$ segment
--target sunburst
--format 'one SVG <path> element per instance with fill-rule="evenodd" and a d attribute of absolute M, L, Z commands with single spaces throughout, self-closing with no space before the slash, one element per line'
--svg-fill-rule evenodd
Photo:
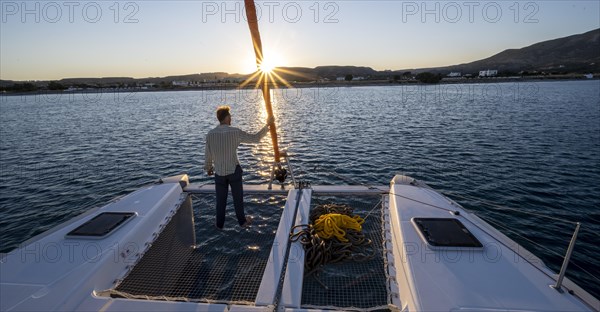
<path fill-rule="evenodd" d="M 282 86 L 289 88 L 294 88 L 282 75 L 284 75 L 306 79 L 311 80 L 316 78 L 291 69 L 282 67 L 278 67 L 274 64 L 266 60 L 265 60 L 256 67 L 258 67 L 256 71 L 252 74 L 243 82 L 239 85 L 239 88 L 244 88 L 252 82 L 255 82 L 255 88 L 261 88 L 266 84 L 274 87 L 275 88 Z"/>
<path fill-rule="evenodd" d="M 272 72 L 276 67 L 276 64 L 268 59 L 265 59 L 259 66 L 258 70 L 266 74 L 268 74 Z"/>

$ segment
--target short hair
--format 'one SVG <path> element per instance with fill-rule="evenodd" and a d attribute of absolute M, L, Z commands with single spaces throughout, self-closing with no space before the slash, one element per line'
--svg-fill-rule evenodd
<path fill-rule="evenodd" d="M 228 116 L 230 116 L 230 107 L 225 105 L 226 106 L 220 106 L 218 107 L 216 112 L 217 118 L 220 121 L 218 122 L 223 122 L 224 119 Z"/>

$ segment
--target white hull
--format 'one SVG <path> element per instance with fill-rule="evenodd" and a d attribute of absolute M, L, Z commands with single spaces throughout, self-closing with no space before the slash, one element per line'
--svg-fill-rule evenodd
<path fill-rule="evenodd" d="M 186 175 L 163 180 L 163 184 L 146 187 L 83 215 L 29 240 L 10 253 L 0 255 L 0 311 L 128 311 L 236 311 L 305 310 L 301 302 L 303 274 L 303 250 L 299 243 L 288 244 L 290 230 L 294 224 L 306 224 L 312 195 L 317 193 L 350 196 L 358 194 L 381 194 L 383 199 L 384 255 L 387 261 L 389 308 L 407 311 L 600 311 L 600 302 L 569 280 L 565 280 L 565 289 L 573 291 L 561 293 L 552 288 L 556 276 L 536 257 L 485 222 L 442 195 L 408 177 L 395 176 L 390 187 L 338 186 L 315 186 L 301 191 L 276 189 L 268 190 L 266 186 L 247 186 L 245 193 L 287 193 L 287 200 L 256 298 L 252 303 L 219 303 L 174 301 L 169 298 L 149 298 L 144 299 L 114 298 L 106 295 L 107 291 L 115 288 L 131 271 L 181 207 L 187 205 L 189 193 L 208 193 L 215 189 L 210 186 L 187 185 Z M 438 248 L 428 245 L 413 223 L 415 218 L 457 218 L 482 244 L 483 248 Z M 134 212 L 136 216 L 104 238 L 98 239 L 65 237 L 68 233 L 102 212 Z M 292 249 L 297 256 L 287 256 Z"/>

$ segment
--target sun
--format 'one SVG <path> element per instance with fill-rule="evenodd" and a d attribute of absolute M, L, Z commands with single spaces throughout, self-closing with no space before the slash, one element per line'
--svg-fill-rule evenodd
<path fill-rule="evenodd" d="M 281 55 L 278 51 L 266 50 L 262 62 L 258 67 L 259 71 L 263 73 L 270 73 L 274 71 L 277 67 L 281 66 L 285 66 L 285 61 Z"/>
<path fill-rule="evenodd" d="M 249 54 L 246 56 L 244 63 L 249 72 L 253 66 L 252 74 L 249 74 L 239 86 L 239 88 L 243 88 L 250 84 L 254 84 L 254 88 L 260 88 L 264 83 L 270 84 L 274 87 L 283 86 L 289 88 L 294 87 L 285 79 L 291 76 L 304 78 L 305 79 L 313 79 L 313 77 L 304 74 L 287 67 L 288 65 L 285 58 L 281 57 L 282 54 L 272 50 L 265 51 L 265 53 L 261 63 L 257 67 L 256 58 Z"/>
<path fill-rule="evenodd" d="M 243 64 L 242 71 L 246 73 L 253 72 L 257 72 L 257 70 L 259 74 L 269 74 L 277 71 L 279 67 L 285 67 L 287 63 L 285 58 L 281 56 L 282 54 L 277 51 L 267 50 L 269 51 L 265 51 L 264 57 L 261 64 L 257 66 L 256 61 L 255 55 L 252 53 L 248 53 L 244 56 L 242 64 Z"/>
<path fill-rule="evenodd" d="M 263 73 L 270 73 L 275 69 L 277 65 L 273 62 L 272 63 L 272 59 L 264 59 L 260 65 L 259 66 L 259 70 Z"/>

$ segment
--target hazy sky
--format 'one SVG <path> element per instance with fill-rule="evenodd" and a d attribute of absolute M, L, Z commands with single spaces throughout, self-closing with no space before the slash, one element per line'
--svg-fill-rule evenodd
<path fill-rule="evenodd" d="M 266 56 L 281 66 L 355 65 L 368 66 L 378 70 L 414 68 L 457 64 L 487 57 L 508 48 L 519 48 L 541 41 L 584 32 L 600 27 L 600 0 L 587 1 L 303 1 L 258 1 L 261 33 Z M 255 69 L 250 36 L 241 1 L 55 1 L 0 1 L 0 79 L 23 80 L 59 79 L 69 77 L 95 77 L 118 76 L 143 77 L 175 75 L 217 71 L 249 73 Z"/>

